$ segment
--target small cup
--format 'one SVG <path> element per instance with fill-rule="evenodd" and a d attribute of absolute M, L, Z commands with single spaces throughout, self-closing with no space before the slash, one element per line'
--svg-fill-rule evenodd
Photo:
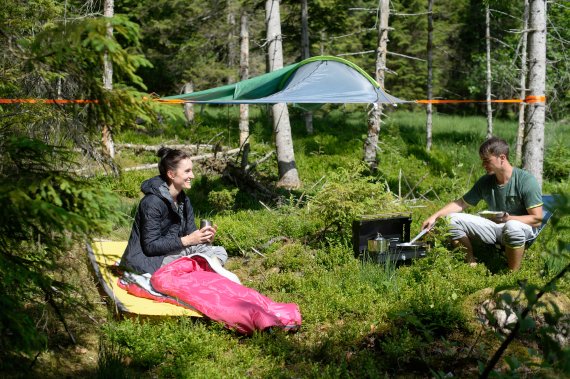
<path fill-rule="evenodd" d="M 210 220 L 205 219 L 201 219 L 200 222 L 200 229 L 201 229 L 208 226 L 212 226 L 212 221 Z"/>

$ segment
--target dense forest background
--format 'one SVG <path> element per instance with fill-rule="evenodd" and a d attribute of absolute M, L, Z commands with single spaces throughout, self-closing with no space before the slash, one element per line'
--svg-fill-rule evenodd
<path fill-rule="evenodd" d="M 239 80 L 239 46 L 240 16 L 245 13 L 249 16 L 250 46 L 250 77 L 266 72 L 266 40 L 264 1 L 137 1 L 114 1 L 114 11 L 136 25 L 136 29 L 124 36 L 117 35 L 117 41 L 123 45 L 136 35 L 139 39 L 137 49 L 150 62 L 137 71 L 148 91 L 163 95 L 179 93 L 184 83 L 192 80 L 196 91 Z M 434 98 L 485 99 L 485 5 L 489 4 L 491 12 L 490 28 L 492 51 L 493 98 L 518 98 L 518 88 L 524 3 L 520 1 L 435 0 L 434 5 Z M 378 3 L 374 1 L 352 1 L 323 0 L 309 2 L 309 26 L 310 54 L 342 56 L 361 66 L 366 72 L 374 72 L 375 52 L 378 36 Z M 413 100 L 426 98 L 427 1 L 413 0 L 393 0 L 391 6 L 386 82 L 385 88 L 396 97 Z M 16 53 L 17 45 L 24 41 L 37 39 L 38 35 L 65 25 L 68 33 L 92 19 L 102 18 L 103 1 L 29 1 L 24 3 L 8 1 L 2 11 L 3 58 L 10 63 L 9 71 L 26 71 L 32 67 L 19 66 L 20 60 L 29 58 Z M 569 101 L 570 75 L 568 55 L 570 8 L 563 0 L 548 3 L 548 118 L 557 119 L 564 117 Z M 282 1 L 281 12 L 285 65 L 301 60 L 301 6 L 299 1 Z M 3 88 L 6 97 L 21 91 L 20 95 L 44 97 L 55 94 L 57 81 L 52 77 L 42 85 L 29 81 L 30 88 Z M 458 112 L 476 112 L 479 106 L 449 109 Z M 103 66 L 95 64 L 90 69 L 94 76 Z M 82 98 L 89 94 L 73 93 Z M 65 98 L 72 94 L 63 91 Z M 508 109 L 500 113 L 507 116 Z M 5 75 L 4 80 L 14 75 Z"/>
<path fill-rule="evenodd" d="M 239 80 L 239 22 L 241 13 L 247 13 L 250 20 L 250 77 L 266 72 L 266 39 L 264 2 L 244 1 L 195 1 L 189 2 L 151 1 L 115 1 L 115 12 L 127 14 L 131 20 L 141 26 L 141 50 L 154 66 L 142 70 L 140 74 L 150 91 L 163 95 L 179 93 L 184 82 L 193 81 L 197 91 Z M 486 67 L 485 48 L 485 3 L 491 8 L 492 86 L 494 99 L 518 98 L 522 26 L 524 3 L 520 1 L 455 1 L 435 0 L 434 5 L 434 98 L 453 99 L 484 99 Z M 346 57 L 370 73 L 374 72 L 378 34 L 378 3 L 374 1 L 325 1 L 309 1 L 309 38 L 311 55 L 330 55 Z M 390 26 L 385 87 L 393 95 L 410 100 L 426 98 L 427 20 L 427 1 L 413 0 L 391 0 Z M 565 2 L 549 2 L 548 41 L 548 76 L 549 118 L 563 118 L 569 102 L 570 74 L 567 52 L 569 40 L 570 9 Z M 299 1 L 282 1 L 281 8 L 284 56 L 286 65 L 301 60 L 301 6 Z M 447 109 L 452 112 L 471 113 L 479 111 L 478 106 Z M 509 110 L 505 109 L 499 114 L 503 116 L 509 115 Z"/>

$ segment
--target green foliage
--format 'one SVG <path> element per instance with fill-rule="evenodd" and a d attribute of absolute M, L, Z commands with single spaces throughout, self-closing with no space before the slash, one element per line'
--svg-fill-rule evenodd
<path fill-rule="evenodd" d="M 104 329 L 104 333 L 111 342 L 120 348 L 125 356 L 134 358 L 131 369 L 152 368 L 161 377 L 199 377 L 197 378 L 243 376 L 255 367 L 256 375 L 262 376 L 272 365 L 269 360 L 261 358 L 260 349 L 253 344 L 244 345 L 231 334 L 215 324 L 205 324 L 199 321 L 182 319 L 178 320 L 168 320 L 158 323 L 141 323 L 136 320 L 108 324 Z"/>
<path fill-rule="evenodd" d="M 0 301 L 3 311 L 0 317 L 0 343 L 2 354 L 20 352 L 29 353 L 45 344 L 45 335 L 32 316 L 22 309 L 33 306 L 39 309 L 47 306 L 43 299 L 51 299 L 47 304 L 52 305 L 54 300 L 71 302 L 69 286 L 64 282 L 56 279 L 52 274 L 60 258 L 65 256 L 73 243 L 82 243 L 96 235 L 101 235 L 109 232 L 111 223 L 119 216 L 115 213 L 116 199 L 111 193 L 91 182 L 77 178 L 67 172 L 74 167 L 68 152 L 29 138 L 13 136 L 1 142 L 0 199 L 0 275 L 3 285 L 0 290 Z"/>
<path fill-rule="evenodd" d="M 224 245 L 230 253 L 246 252 L 252 252 L 251 248 L 259 249 L 262 245 L 270 244 L 276 237 L 287 238 L 301 239 L 305 236 L 314 234 L 320 225 L 319 220 L 306 213 L 303 209 L 288 208 L 270 211 L 264 209 L 256 211 L 246 210 L 238 211 L 232 214 L 227 213 L 211 216 L 219 227 L 217 237 L 220 244 Z M 266 248 L 274 248 L 274 246 L 269 246 Z"/>
<path fill-rule="evenodd" d="M 157 173 L 156 172 L 142 171 L 130 171 L 124 172 L 118 177 L 104 176 L 97 177 L 96 180 L 118 195 L 131 199 L 138 199 L 142 196 L 141 187 L 141 183 L 145 180 L 150 178 Z"/>
<path fill-rule="evenodd" d="M 324 232 L 327 233 L 334 230 L 338 237 L 348 239 L 347 232 L 353 220 L 367 214 L 377 214 L 388 209 L 394 210 L 394 202 L 390 194 L 385 191 L 383 184 L 372 181 L 372 178 L 362 176 L 362 172 L 365 168 L 361 165 L 360 167 L 354 167 L 340 168 L 331 174 L 327 182 L 323 187 L 310 201 L 308 205 L 309 211 L 321 218 L 324 225 Z"/>
<path fill-rule="evenodd" d="M 464 258 L 451 255 L 441 248 L 432 252 L 427 259 L 419 261 L 414 265 L 399 273 L 399 300 L 396 313 L 397 317 L 410 329 L 427 341 L 442 335 L 447 335 L 465 325 L 467 315 L 462 312 L 461 301 L 464 295 L 484 286 L 486 282 L 485 275 L 480 276 L 479 280 L 475 281 L 473 276 L 466 271 L 467 267 L 461 262 Z"/>
<path fill-rule="evenodd" d="M 220 191 L 211 191 L 208 195 L 208 200 L 212 205 L 217 212 L 222 212 L 231 210 L 234 206 L 236 201 L 236 196 L 239 190 L 238 188 L 231 189 L 233 190 L 224 189 Z"/>
<path fill-rule="evenodd" d="M 287 272 L 296 272 L 301 271 L 306 267 L 310 267 L 314 256 L 310 250 L 307 247 L 300 244 L 291 244 L 284 246 L 276 252 L 271 253 L 268 258 L 264 263 L 267 267 L 277 267 L 280 271 Z"/>
<path fill-rule="evenodd" d="M 132 374 L 122 361 L 123 357 L 125 353 L 122 348 L 115 343 L 109 343 L 101 337 L 99 349 L 97 372 L 96 378 L 101 379 L 111 378 L 122 379 L 135 378 L 136 376 Z"/>
<path fill-rule="evenodd" d="M 564 142 L 559 141 L 550 148 L 546 153 L 544 161 L 544 177 L 554 181 L 570 180 L 570 152 Z"/>
<path fill-rule="evenodd" d="M 86 105 L 85 115 L 82 119 L 83 126 L 92 132 L 96 130 L 103 124 L 110 125 L 117 130 L 122 126 L 133 124 L 136 116 L 153 119 L 152 102 L 143 100 L 144 94 L 125 84 L 132 83 L 146 90 L 140 77 L 136 74 L 136 70 L 151 64 L 139 53 L 138 26 L 119 15 L 109 20 L 101 18 L 95 19 L 88 18 L 72 23 L 57 23 L 35 35 L 33 39 L 22 41 L 22 47 L 29 51 L 30 56 L 25 62 L 24 69 L 50 84 L 60 80 L 71 85 L 65 94 L 71 98 L 94 99 L 99 103 Z M 113 65 L 114 82 L 112 91 L 105 90 L 102 82 L 104 54 L 107 54 Z M 115 37 L 105 36 L 108 23 L 113 26 Z M 124 48 L 121 43 L 129 45 Z M 73 60 L 68 59 L 72 56 Z"/>

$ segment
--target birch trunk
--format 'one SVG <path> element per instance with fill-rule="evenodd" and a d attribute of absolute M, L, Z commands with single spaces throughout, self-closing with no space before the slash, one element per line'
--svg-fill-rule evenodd
<path fill-rule="evenodd" d="M 386 59 L 388 35 L 389 5 L 389 0 L 380 0 L 380 16 L 378 32 L 378 44 L 376 54 L 376 62 L 375 79 L 383 90 L 384 87 L 384 80 L 386 65 Z M 364 144 L 364 160 L 372 170 L 376 170 L 377 166 L 377 156 L 376 152 L 378 143 L 378 135 L 380 130 L 381 118 L 383 106 L 381 103 L 374 103 L 369 113 L 368 124 L 368 134 Z"/>
<path fill-rule="evenodd" d="M 524 0 L 524 7 L 523 24 L 521 38 L 521 55 L 520 88 L 520 98 L 525 100 L 526 94 L 526 79 L 528 70 L 527 69 L 527 51 L 528 29 L 529 7 L 529 0 Z M 522 147 L 524 138 L 525 122 L 525 102 L 521 102 L 519 105 L 518 126 L 515 153 L 515 162 L 518 167 L 522 160 Z"/>
<path fill-rule="evenodd" d="M 491 47 L 490 24 L 490 11 L 488 3 L 485 9 L 486 45 L 486 87 L 487 123 L 487 139 L 491 138 L 493 134 L 493 128 L 492 105 L 491 100 L 492 94 L 491 87 L 492 83 L 491 66 Z"/>
<path fill-rule="evenodd" d="M 295 162 L 294 153 L 288 109 L 285 103 L 272 105 L 273 120 L 278 166 L 279 180 L 276 186 L 291 189 L 298 188 L 301 184 Z M 279 0 L 266 0 L 266 16 L 268 51 L 268 66 L 270 72 L 282 68 L 283 64 L 282 39 L 280 17 Z"/>
<path fill-rule="evenodd" d="M 241 15 L 240 40 L 240 81 L 245 80 L 249 78 L 249 41 L 248 20 L 248 16 L 245 12 Z M 248 164 L 249 142 L 249 106 L 246 104 L 240 104 L 239 129 L 240 132 L 239 137 L 239 144 L 243 151 L 242 158 L 242 167 L 246 167 Z"/>
<path fill-rule="evenodd" d="M 194 123 L 195 117 L 194 107 L 193 103 L 189 102 L 185 102 L 183 106 L 184 110 L 184 114 L 187 122 L 187 125 Z M 194 91 L 193 83 L 191 81 L 187 82 L 186 82 L 183 88 L 183 92 L 186 94 L 191 93 Z"/>
<path fill-rule="evenodd" d="M 234 75 L 231 73 L 236 64 L 236 52 L 234 31 L 235 27 L 235 16 L 234 11 L 231 5 L 231 1 L 229 0 L 227 2 L 228 16 L 227 14 L 228 32 L 227 38 L 228 44 L 228 50 L 227 63 L 230 70 L 227 80 L 228 84 L 234 83 L 235 79 Z"/>
<path fill-rule="evenodd" d="M 113 88 L 112 76 L 113 78 L 113 69 L 112 62 L 107 51 L 104 53 L 103 70 L 103 85 L 104 89 L 111 91 Z M 110 125 L 105 124 L 102 128 L 102 141 L 106 152 L 113 160 L 115 156 L 115 150 L 113 138 L 112 129 Z M 114 16 L 114 0 L 104 0 L 104 18 L 110 18 Z M 113 28 L 111 23 L 107 23 L 106 34 L 108 38 L 113 38 Z"/>
<path fill-rule="evenodd" d="M 427 99 L 430 100 L 433 98 L 433 13 L 432 15 L 433 7 L 433 0 L 428 0 L 428 26 L 427 49 Z M 426 109 L 426 151 L 430 152 L 432 144 L 432 104 L 428 102 Z"/>
<path fill-rule="evenodd" d="M 302 38 L 301 42 L 302 52 L 302 59 L 306 59 L 310 57 L 309 37 L 308 22 L 308 4 L 307 0 L 301 0 L 301 14 L 302 28 L 301 32 Z M 313 113 L 310 111 L 305 111 L 304 115 L 306 130 L 309 135 L 313 134 L 314 131 L 313 126 Z"/>
<path fill-rule="evenodd" d="M 528 81 L 529 95 L 539 100 L 544 99 L 545 93 L 546 71 L 546 13 L 547 11 L 546 0 L 530 0 L 529 15 L 528 53 L 529 74 Z M 542 182 L 544 150 L 545 101 L 536 101 L 528 104 L 527 121 L 525 128 L 523 144 L 523 168 L 535 175 L 542 187 Z"/>

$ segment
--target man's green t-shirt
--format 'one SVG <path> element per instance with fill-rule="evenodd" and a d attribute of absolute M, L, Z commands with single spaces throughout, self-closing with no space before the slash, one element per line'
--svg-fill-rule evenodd
<path fill-rule="evenodd" d="M 463 200 L 469 205 L 474 206 L 478 204 L 480 200 L 484 200 L 491 211 L 502 211 L 507 212 L 512 215 L 528 215 L 527 209 L 537 207 L 542 205 L 542 198 L 540 186 L 534 176 L 526 171 L 518 168 L 513 168 L 512 176 L 508 182 L 504 185 L 497 184 L 495 175 L 485 175 L 480 178 L 471 189 L 463 196 Z"/>

